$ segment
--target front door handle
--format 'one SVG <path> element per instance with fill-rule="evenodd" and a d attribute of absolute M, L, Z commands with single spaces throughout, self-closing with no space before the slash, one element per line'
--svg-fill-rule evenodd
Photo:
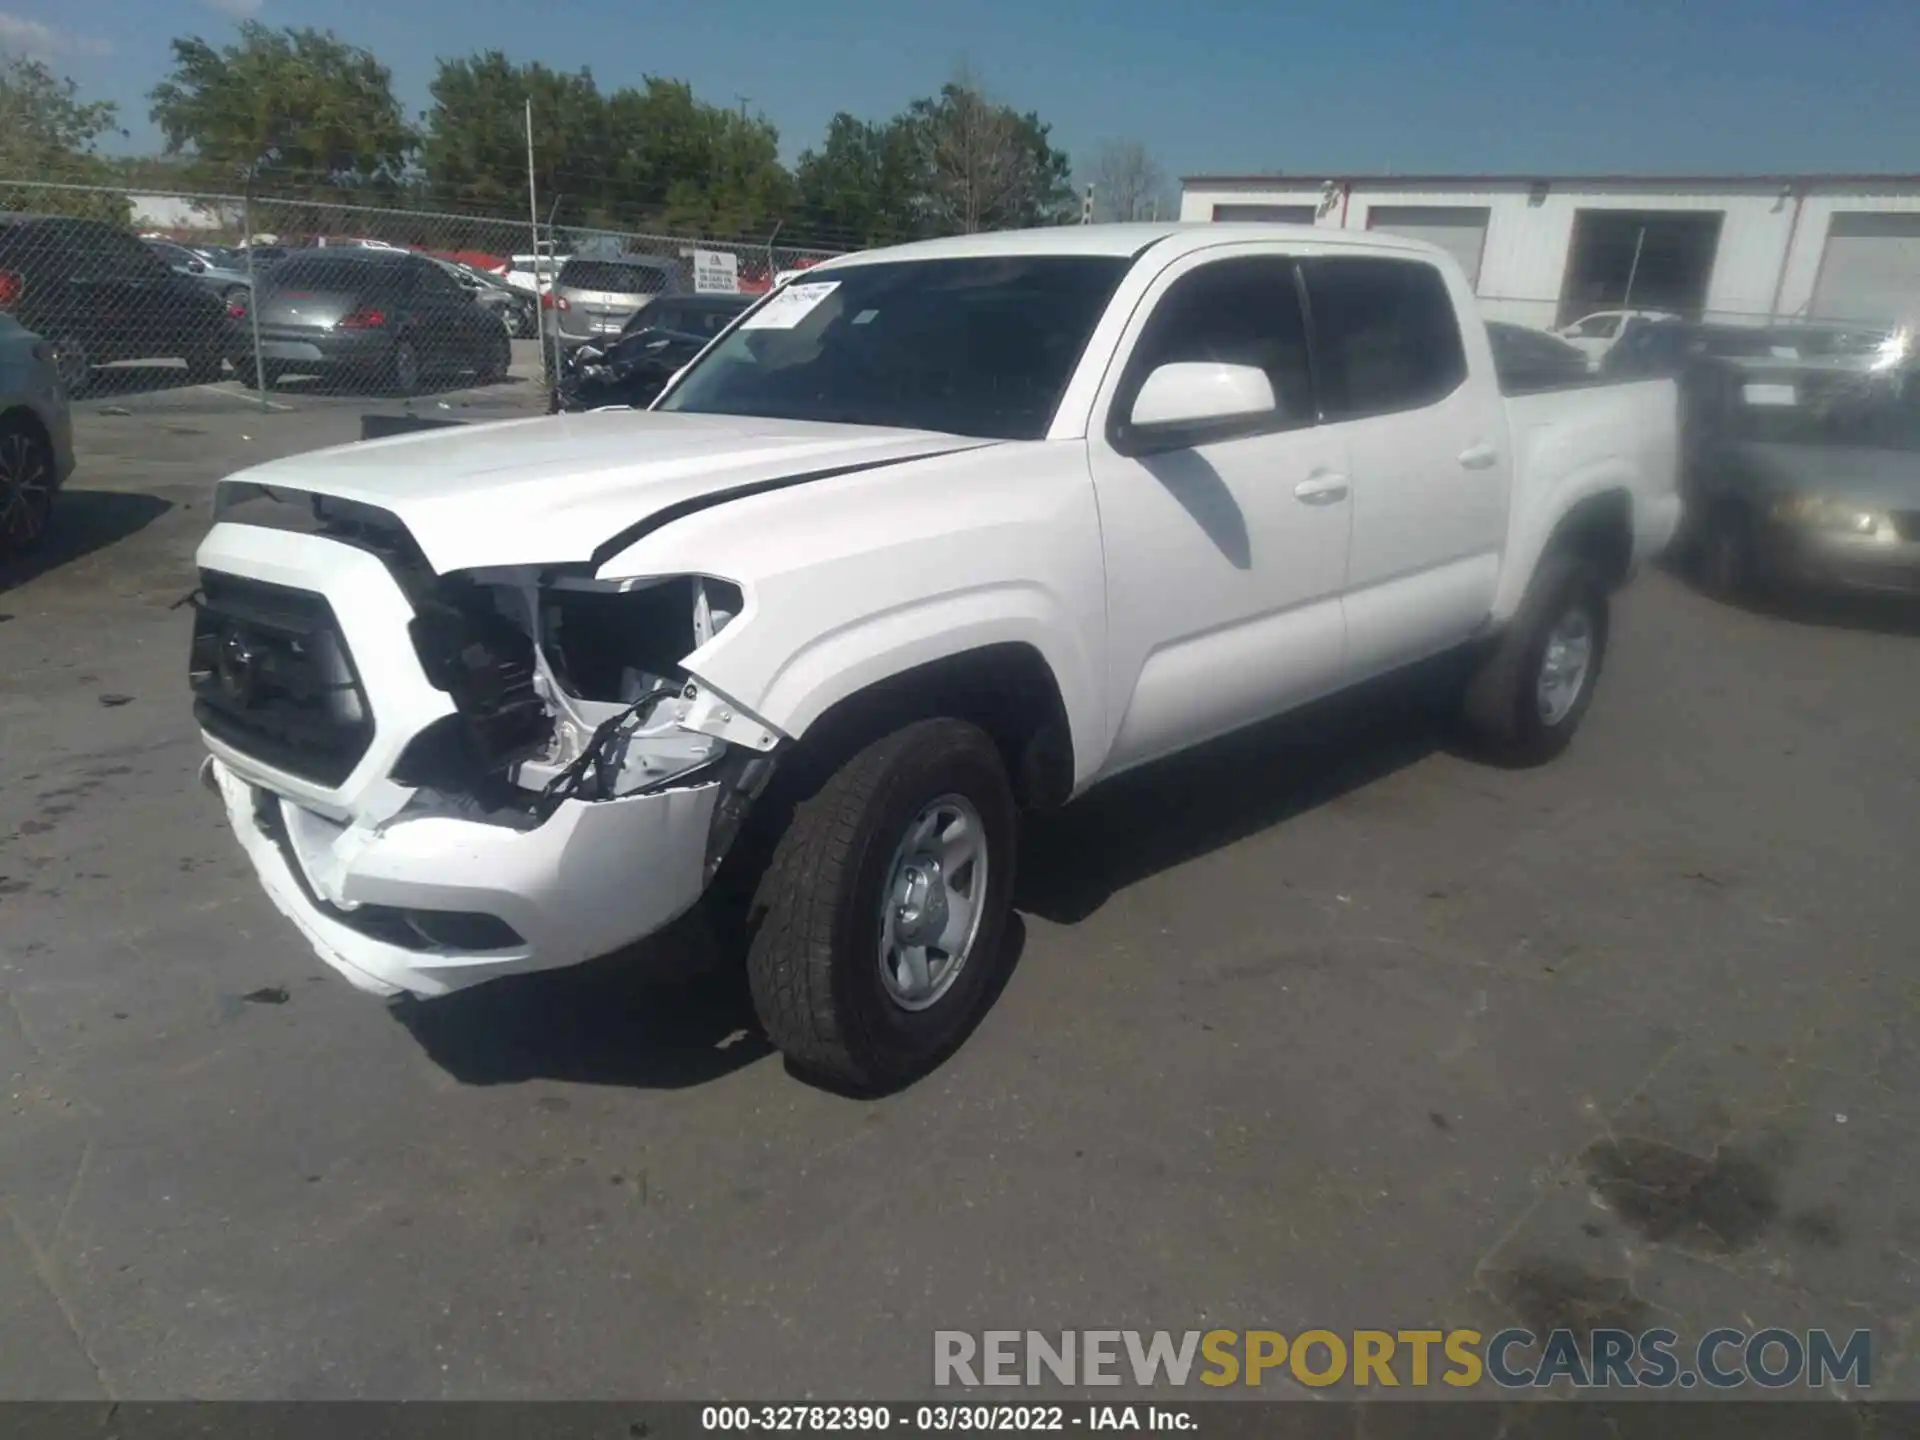
<path fill-rule="evenodd" d="M 1294 488 L 1294 495 L 1301 502 L 1312 505 L 1328 505 L 1345 499 L 1349 492 L 1349 484 L 1345 476 L 1326 474 L 1318 474 L 1300 482 Z"/>
<path fill-rule="evenodd" d="M 1491 467 L 1498 461 L 1498 453 L 1494 446 L 1488 443 L 1477 443 L 1460 453 L 1458 460 L 1461 466 L 1468 469 L 1486 469 Z"/>

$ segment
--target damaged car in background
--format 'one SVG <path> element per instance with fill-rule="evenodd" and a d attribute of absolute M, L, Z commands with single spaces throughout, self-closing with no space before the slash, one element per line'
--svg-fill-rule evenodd
<path fill-rule="evenodd" d="M 1173 225 L 1075 227 L 934 241 L 830 261 L 764 298 L 701 351 L 646 412 L 607 410 L 422 432 L 273 461 L 225 480 L 200 551 L 190 677 L 209 781 L 270 898 L 327 961 L 363 990 L 433 997 L 499 976 L 574 964 L 654 933 L 709 895 L 744 961 L 761 1025 L 801 1072 L 859 1088 L 902 1083 L 940 1063 L 986 1011 L 1003 967 L 1019 812 L 1064 804 L 1105 779 L 1382 675 L 1451 654 L 1464 660 L 1456 710 L 1478 745 L 1507 762 L 1540 763 L 1568 745 L 1591 703 L 1607 646 L 1609 597 L 1677 526 L 1675 392 L 1666 380 L 1507 391 L 1460 269 L 1435 247 L 1379 234 Z"/>

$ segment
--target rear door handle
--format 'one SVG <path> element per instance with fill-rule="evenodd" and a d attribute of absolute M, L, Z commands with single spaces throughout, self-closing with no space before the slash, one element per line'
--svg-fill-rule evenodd
<path fill-rule="evenodd" d="M 1294 487 L 1294 495 L 1301 502 L 1312 505 L 1328 505 L 1345 499 L 1349 492 L 1349 482 L 1343 475 L 1319 474 L 1302 481 Z"/>
<path fill-rule="evenodd" d="M 1468 469 L 1484 469 L 1492 467 L 1498 461 L 1498 452 L 1490 443 L 1477 443 L 1460 453 L 1458 460 L 1461 466 Z"/>

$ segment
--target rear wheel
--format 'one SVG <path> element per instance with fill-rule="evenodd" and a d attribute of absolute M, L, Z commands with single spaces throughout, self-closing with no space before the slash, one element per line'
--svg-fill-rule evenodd
<path fill-rule="evenodd" d="M 478 377 L 484 383 L 496 383 L 508 377 L 512 361 L 512 351 L 511 340 L 504 323 L 497 334 L 489 340 L 487 354 L 478 368 Z"/>
<path fill-rule="evenodd" d="M 841 1086 L 870 1090 L 904 1083 L 930 1070 L 965 1037 L 993 997 L 1002 963 L 1002 936 L 1011 901 L 1016 820 L 1012 796 L 998 751 L 986 733 L 966 722 L 937 718 L 910 725 L 862 749 L 796 808 L 759 883 L 751 909 L 748 973 L 756 1011 L 769 1037 L 800 1070 Z"/>
<path fill-rule="evenodd" d="M 388 381 L 390 388 L 400 395 L 411 396 L 419 390 L 421 377 L 421 369 L 419 356 L 412 340 L 404 336 L 396 341 L 388 362 Z"/>
<path fill-rule="evenodd" d="M 1518 613 L 1468 684 L 1462 715 L 1475 746 L 1490 758 L 1505 764 L 1538 764 L 1555 757 L 1567 747 L 1588 709 L 1604 660 L 1609 628 L 1607 589 L 1593 566 L 1576 554 L 1562 552 L 1544 557 Z"/>
<path fill-rule="evenodd" d="M 52 343 L 55 367 L 66 393 L 76 396 L 84 392 L 91 384 L 96 374 L 85 343 L 75 336 L 55 338 Z"/>
<path fill-rule="evenodd" d="M 0 555 L 19 555 L 34 547 L 43 534 L 52 511 L 55 484 L 54 459 L 51 448 L 36 427 L 20 419 L 0 420 Z"/>
<path fill-rule="evenodd" d="M 217 343 L 200 347 L 184 357 L 189 379 L 193 384 L 216 383 L 224 377 L 225 357 Z"/>

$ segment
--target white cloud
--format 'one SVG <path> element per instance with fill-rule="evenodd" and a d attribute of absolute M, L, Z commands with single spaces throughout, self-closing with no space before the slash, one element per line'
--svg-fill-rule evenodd
<path fill-rule="evenodd" d="M 0 11 L 0 50 L 43 60 L 63 55 L 97 58 L 113 54 L 112 41 L 96 34 L 75 34 L 35 19 Z"/>
<path fill-rule="evenodd" d="M 38 58 L 51 57 L 62 48 L 64 37 L 51 26 L 33 19 L 0 11 L 0 48 Z"/>
<path fill-rule="evenodd" d="M 205 7 L 234 20 L 243 20 L 258 17 L 263 7 L 263 0 L 200 0 Z"/>

